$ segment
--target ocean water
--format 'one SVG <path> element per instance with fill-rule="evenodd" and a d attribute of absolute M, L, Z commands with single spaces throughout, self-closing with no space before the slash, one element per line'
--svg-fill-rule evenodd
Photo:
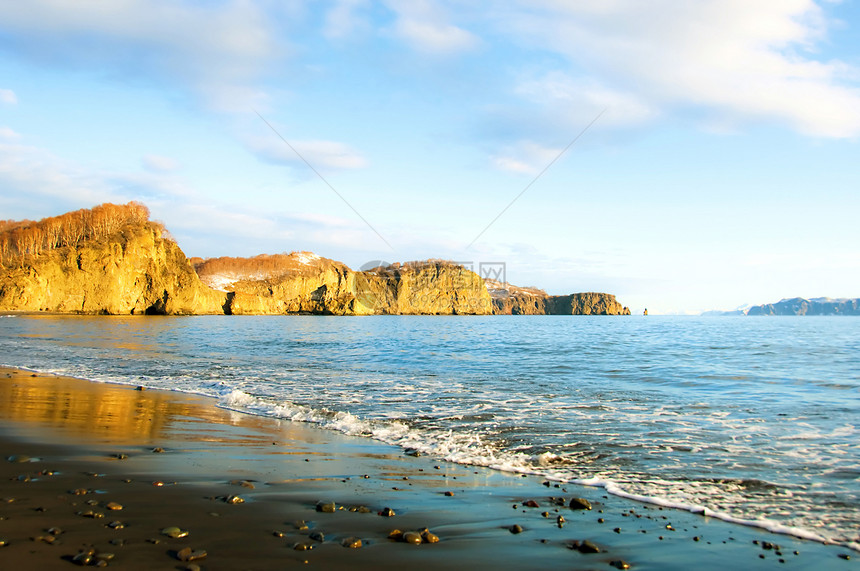
<path fill-rule="evenodd" d="M 0 318 L 0 364 L 85 378 L 210 395 L 223 407 L 250 413 L 317 423 L 329 429 L 362 435 L 450 461 L 541 475 L 549 479 L 604 487 L 612 493 L 809 538 L 837 542 L 860 551 L 860 319 L 843 317 L 753 318 L 513 316 L 463 317 L 325 317 L 313 316 L 97 317 L 19 316 Z"/>

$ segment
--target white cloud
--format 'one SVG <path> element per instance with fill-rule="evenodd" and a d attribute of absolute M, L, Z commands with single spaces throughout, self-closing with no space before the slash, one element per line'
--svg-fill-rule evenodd
<path fill-rule="evenodd" d="M 250 150 L 262 159 L 280 164 L 297 165 L 305 166 L 302 158 L 316 169 L 355 169 L 367 167 L 367 161 L 362 155 L 345 144 L 340 142 L 320 140 L 290 141 L 291 148 L 275 135 L 271 134 L 248 139 L 246 144 Z"/>
<path fill-rule="evenodd" d="M 0 128 L 0 139 L 7 139 L 7 140 L 20 138 L 19 134 L 9 127 L 4 126 Z"/>
<path fill-rule="evenodd" d="M 14 91 L 10 89 L 0 88 L 0 103 L 11 104 L 15 104 L 18 102 L 17 97 Z"/>
<path fill-rule="evenodd" d="M 442 3 L 429 0 L 387 0 L 387 5 L 398 15 L 393 30 L 395 35 L 409 44 L 416 50 L 436 54 L 452 54 L 474 49 L 479 43 L 478 37 L 466 30 L 448 22 L 448 11 L 443 8 Z"/>
<path fill-rule="evenodd" d="M 812 0 L 705 0 L 697 2 L 622 0 L 572 3 L 561 0 L 545 0 L 526 4 L 503 24 L 507 30 L 531 44 L 562 54 L 570 63 L 592 82 L 593 97 L 606 100 L 609 107 L 616 98 L 629 113 L 631 122 L 648 117 L 652 112 L 673 107 L 696 107 L 705 111 L 709 122 L 776 121 L 813 136 L 841 138 L 860 136 L 860 90 L 853 82 L 859 71 L 837 60 L 817 61 L 813 50 L 826 36 L 828 23 L 821 8 Z"/>
<path fill-rule="evenodd" d="M 249 109 L 254 101 L 237 101 L 237 95 L 256 93 L 253 87 L 284 52 L 284 46 L 270 26 L 273 18 L 263 10 L 264 5 L 242 0 L 229 0 L 215 4 L 161 0 L 128 0 L 106 3 L 99 0 L 82 0 L 71 4 L 53 0 L 33 0 L 28 2 L 0 3 L 0 24 L 6 36 L 5 42 L 19 57 L 69 66 L 101 69 L 113 75 L 175 80 L 194 89 L 208 102 L 213 102 L 223 108 L 227 99 L 234 108 Z"/>
<path fill-rule="evenodd" d="M 357 28 L 364 28 L 367 24 L 366 20 L 358 12 L 369 5 L 368 0 L 336 0 L 333 7 L 326 13 L 323 33 L 328 38 L 341 38 L 346 37 L 353 33 Z"/>
<path fill-rule="evenodd" d="M 173 158 L 159 155 L 146 155 L 141 160 L 142 165 L 145 170 L 156 173 L 160 173 L 171 172 L 179 170 L 182 166 L 180 162 Z"/>
<path fill-rule="evenodd" d="M 493 165 L 498 169 L 520 174 L 528 174 L 533 175 L 538 173 L 553 161 L 559 154 L 563 148 L 551 148 L 540 145 L 532 141 L 521 141 L 516 144 L 507 147 L 498 155 L 492 158 Z"/>

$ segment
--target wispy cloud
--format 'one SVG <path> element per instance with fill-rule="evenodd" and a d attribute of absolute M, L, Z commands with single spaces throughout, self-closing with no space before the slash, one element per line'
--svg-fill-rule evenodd
<path fill-rule="evenodd" d="M 285 53 L 285 47 L 273 29 L 264 4 L 238 0 L 210 4 L 194 2 L 174 2 L 166 0 L 129 0 L 105 3 L 98 0 L 82 0 L 73 4 L 46 0 L 34 0 L 20 3 L 0 3 L 0 20 L 5 35 L 4 43 L 20 57 L 39 62 L 72 67 L 99 68 L 114 76 L 166 80 L 190 87 L 209 104 L 246 110 L 259 99 L 260 82 L 270 65 Z"/>
<path fill-rule="evenodd" d="M 442 3 L 429 0 L 389 0 L 385 3 L 398 15 L 392 29 L 395 36 L 406 42 L 416 50 L 436 54 L 454 54 L 474 49 L 480 42 L 479 38 L 471 32 L 450 22 L 449 12 Z"/>
<path fill-rule="evenodd" d="M 17 97 L 14 91 L 10 89 L 0 88 L 0 103 L 11 104 L 16 104 L 18 101 Z"/>
<path fill-rule="evenodd" d="M 151 172 L 160 173 L 174 172 L 180 169 L 182 165 L 179 161 L 173 158 L 159 155 L 146 155 L 140 160 L 144 169 Z"/>
<path fill-rule="evenodd" d="M 331 169 L 359 169 L 367 166 L 367 160 L 358 152 L 342 142 L 319 140 L 297 140 L 289 142 L 300 154 L 305 160 L 316 168 Z M 272 135 L 265 135 L 250 138 L 246 141 L 247 147 L 261 159 L 278 164 L 293 165 L 304 165 L 302 159 L 280 139 Z"/>
<path fill-rule="evenodd" d="M 6 140 L 16 139 L 20 137 L 20 135 L 12 129 L 3 125 L 0 129 L 0 139 L 8 139 Z"/>
<path fill-rule="evenodd" d="M 577 73 L 607 90 L 606 99 L 619 98 L 631 121 L 640 120 L 655 111 L 698 108 L 709 122 L 743 123 L 766 121 L 781 123 L 808 135 L 837 138 L 860 136 L 860 92 L 855 83 L 858 70 L 838 60 L 818 61 L 813 48 L 826 38 L 829 23 L 820 7 L 811 0 L 760 0 L 756 2 L 716 0 L 687 3 L 665 0 L 645 3 L 635 0 L 572 3 L 561 0 L 522 3 L 516 17 L 502 23 L 506 30 L 532 45 L 563 55 Z M 559 84 L 563 94 L 578 93 L 587 98 L 587 91 L 567 89 L 574 85 L 567 80 Z"/>

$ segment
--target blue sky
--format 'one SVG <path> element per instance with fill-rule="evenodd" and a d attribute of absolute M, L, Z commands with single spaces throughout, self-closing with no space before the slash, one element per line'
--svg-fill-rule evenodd
<path fill-rule="evenodd" d="M 860 9 L 855 2 L 801 0 L 532 0 L 526 1 L 366 0 L 296 1 L 32 0 L 0 3 L 0 218 L 36 219 L 105 202 L 144 201 L 189 256 L 250 255 L 307 249 L 357 268 L 369 260 L 403 261 L 430 258 L 505 263 L 510 283 L 543 287 L 552 294 L 608 290 L 636 312 L 694 312 L 770 302 L 793 296 L 860 297 L 860 145 Z M 279 138 L 280 134 L 324 177 L 323 181 Z M 564 155 L 559 153 L 597 118 Z"/>

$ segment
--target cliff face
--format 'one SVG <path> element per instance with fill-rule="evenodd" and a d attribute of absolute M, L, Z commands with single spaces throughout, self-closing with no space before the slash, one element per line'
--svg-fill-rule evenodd
<path fill-rule="evenodd" d="M 609 294 L 588 293 L 549 297 L 541 290 L 490 283 L 458 264 L 435 260 L 392 265 L 356 273 L 342 263 L 305 252 L 241 258 L 196 259 L 192 264 L 159 224 L 150 222 L 148 209 L 140 203 L 121 205 L 106 204 L 34 222 L 0 221 L 0 311 L 39 311 L 98 314 L 299 314 L 350 315 L 395 314 L 399 315 L 576 314 L 621 314 L 627 311 Z"/>
<path fill-rule="evenodd" d="M 77 244 L 58 247 L 33 255 L 7 261 L 0 276 L 0 310 L 41 311 L 100 314 L 199 314 L 223 312 L 224 296 L 204 286 L 175 242 L 164 238 L 162 228 L 150 221 L 127 225 L 103 238 L 84 240 Z"/>
<path fill-rule="evenodd" d="M 503 284 L 487 279 L 487 287 L 493 297 L 494 314 L 521 315 L 630 315 L 629 308 L 622 306 L 612 294 L 590 292 L 573 294 L 562 296 L 549 296 L 542 290 L 535 288 L 524 288 Z"/>
<path fill-rule="evenodd" d="M 203 261 L 196 265 L 202 280 L 213 286 L 219 285 L 230 293 L 226 311 L 233 314 L 277 314 L 300 313 L 338 315 L 398 314 L 403 315 L 432 314 L 492 314 L 491 299 L 481 279 L 476 274 L 459 266 L 443 262 L 420 262 L 356 273 L 343 264 L 302 251 L 280 258 L 261 272 L 256 269 L 258 259 L 234 260 L 231 270 L 213 274 Z"/>
<path fill-rule="evenodd" d="M 847 315 L 856 316 L 860 315 L 860 299 L 842 299 L 836 300 L 825 298 L 806 299 L 802 298 L 783 299 L 775 304 L 768 304 L 751 307 L 746 314 L 750 316 L 775 315 L 779 316 L 794 315 Z"/>
<path fill-rule="evenodd" d="M 547 314 L 562 315 L 630 315 L 630 310 L 620 304 L 612 294 L 592 292 L 586 292 L 560 296 L 549 296 L 547 300 Z"/>

